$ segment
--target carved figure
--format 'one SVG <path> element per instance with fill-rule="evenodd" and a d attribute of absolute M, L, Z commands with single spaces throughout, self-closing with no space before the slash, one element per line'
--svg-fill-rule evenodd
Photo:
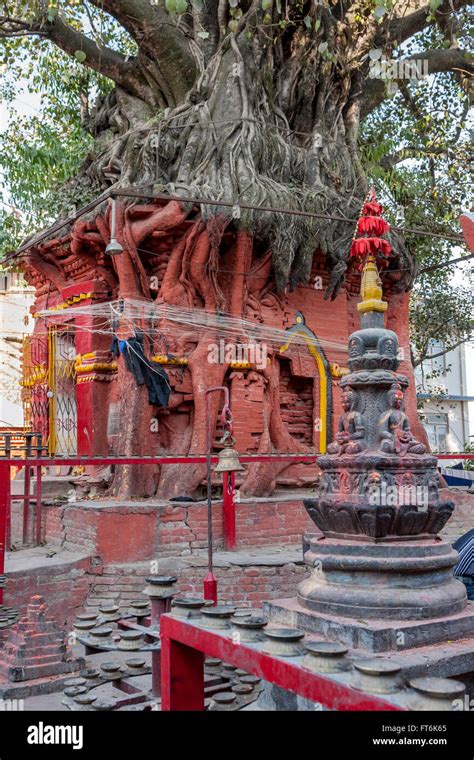
<path fill-rule="evenodd" d="M 380 449 L 387 453 L 396 453 L 401 455 L 408 454 L 424 454 L 426 450 L 425 446 L 421 443 L 417 441 L 411 432 L 408 418 L 402 409 L 403 399 L 403 393 L 398 383 L 390 389 L 387 396 L 390 408 L 385 412 L 381 416 L 378 423 L 381 442 Z"/>
<path fill-rule="evenodd" d="M 344 453 L 351 454 L 355 454 L 362 451 L 366 448 L 365 437 L 365 426 L 363 417 L 359 412 L 355 410 L 356 400 L 356 396 L 354 392 L 348 389 L 345 389 L 342 401 L 344 412 L 340 417 L 336 441 L 328 446 L 328 453 L 336 455 Z"/>

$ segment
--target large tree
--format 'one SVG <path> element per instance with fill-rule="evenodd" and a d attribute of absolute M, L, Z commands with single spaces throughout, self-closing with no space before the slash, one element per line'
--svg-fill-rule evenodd
<path fill-rule="evenodd" d="M 45 215 L 67 213 L 109 188 L 142 187 L 150 192 L 317 213 L 334 219 L 202 205 L 172 201 L 157 208 L 121 201 L 118 216 L 118 235 L 126 250 L 113 260 L 119 295 L 140 299 L 155 299 L 141 245 L 151 230 L 165 233 L 192 220 L 176 243 L 160 283 L 158 302 L 243 316 L 244 299 L 251 299 L 255 309 L 272 288 L 276 294 L 308 280 L 315 250 L 324 253 L 330 274 L 327 297 L 335 297 L 344 279 L 354 226 L 340 220 L 357 218 L 371 181 L 376 181 L 383 197 L 394 211 L 424 198 L 422 217 L 440 232 L 451 230 L 452 215 L 430 213 L 425 188 L 433 192 L 439 155 L 448 161 L 464 138 L 468 82 L 474 67 L 465 49 L 466 21 L 464 0 L 401 0 L 320 1 L 248 0 L 72 0 L 68 2 L 3 2 L 0 11 L 0 35 L 5 53 L 7 96 L 15 70 L 34 78 L 47 103 L 46 118 L 41 118 L 42 139 L 38 139 L 38 123 L 26 144 L 10 133 L 17 162 L 4 150 L 3 163 L 19 198 L 25 193 L 17 156 L 30 163 L 38 154 L 52 156 L 50 174 L 60 186 L 68 173 L 73 175 L 57 195 L 29 188 L 42 201 Z M 197 424 L 179 432 L 181 448 L 200 454 L 204 449 L 204 388 L 223 382 L 224 365 L 202 365 L 208 345 L 196 343 L 190 357 Z M 297 450 L 271 403 L 278 383 L 276 363 L 266 371 L 266 430 L 260 445 L 266 449 Z M 413 250 L 399 236 L 391 234 L 395 254 L 384 277 L 389 289 L 408 289 L 412 283 L 416 267 Z M 91 250 L 110 236 L 110 213 L 101 207 L 93 229 L 80 220 L 73 231 L 75 240 Z M 432 116 L 440 101 L 456 125 L 429 143 L 445 116 Z M 169 467 L 159 489 L 166 496 L 176 491 L 176 475 Z M 391 136 L 392 112 L 401 114 L 408 131 Z M 398 61 L 388 80 L 375 64 L 385 59 Z M 124 432 L 130 442 L 138 407 L 129 410 Z M 215 272 L 218 257 L 234 275 L 221 281 Z M 412 64 L 431 75 L 425 82 L 413 82 Z M 227 250 L 222 239 L 230 223 L 237 234 Z M 66 128 L 60 144 L 51 140 L 61 119 Z M 203 475 L 197 468 L 187 487 L 180 481 L 180 492 L 195 485 Z M 406 181 L 402 174 L 422 162 Z M 441 93 L 435 91 L 437 76 L 444 83 Z M 42 266 L 38 259 L 29 259 L 32 267 Z M 127 473 L 126 490 L 134 487 Z"/>

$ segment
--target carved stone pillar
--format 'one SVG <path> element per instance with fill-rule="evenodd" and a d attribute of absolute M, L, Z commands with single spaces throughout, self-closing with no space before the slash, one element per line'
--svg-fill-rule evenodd
<path fill-rule="evenodd" d="M 436 460 L 412 434 L 403 403 L 404 392 L 409 384 L 407 378 L 398 372 L 400 361 L 397 335 L 384 327 L 384 312 L 388 305 L 381 300 L 382 291 L 375 263 L 370 257 L 365 266 L 362 285 L 362 302 L 358 305 L 362 327 L 349 337 L 349 374 L 341 379 L 344 412 L 340 419 L 336 439 L 318 460 L 322 472 L 318 497 L 304 501 L 308 513 L 324 536 L 312 538 L 305 560 L 311 575 L 298 586 L 298 602 L 309 610 L 353 618 L 396 620 L 420 620 L 443 617 L 461 612 L 466 604 L 466 592 L 463 584 L 453 578 L 452 570 L 457 561 L 457 552 L 437 537 L 453 511 L 454 503 L 442 501 L 439 496 Z"/>

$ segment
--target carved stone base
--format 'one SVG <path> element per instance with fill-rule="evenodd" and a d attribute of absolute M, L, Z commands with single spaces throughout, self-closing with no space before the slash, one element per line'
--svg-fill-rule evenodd
<path fill-rule="evenodd" d="M 368 653 L 389 655 L 399 659 L 405 669 L 415 667 L 414 675 L 438 675 L 444 677 L 455 677 L 461 674 L 473 672 L 472 653 L 474 649 L 474 602 L 468 602 L 463 612 L 447 617 L 417 621 L 375 620 L 353 619 L 305 609 L 294 598 L 266 601 L 263 606 L 270 626 L 280 627 L 284 625 L 299 629 L 320 640 L 335 641 L 366 657 Z"/>
<path fill-rule="evenodd" d="M 437 539 L 414 542 L 367 544 L 360 542 L 316 537 L 311 539 L 310 548 L 304 555 L 305 563 L 310 569 L 310 576 L 298 585 L 298 600 L 301 606 L 313 611 L 361 620 L 367 619 L 388 620 L 421 620 L 444 617 L 461 612 L 466 604 L 466 593 L 464 585 L 453 577 L 453 568 L 458 560 L 457 552 L 448 544 Z"/>

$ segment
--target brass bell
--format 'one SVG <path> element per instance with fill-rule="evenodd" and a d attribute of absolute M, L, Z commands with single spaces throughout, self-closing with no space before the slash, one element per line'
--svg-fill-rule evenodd
<path fill-rule="evenodd" d="M 234 472 L 241 471 L 244 469 L 239 460 L 238 452 L 233 447 L 225 447 L 218 455 L 219 460 L 215 470 L 217 472 Z"/>

